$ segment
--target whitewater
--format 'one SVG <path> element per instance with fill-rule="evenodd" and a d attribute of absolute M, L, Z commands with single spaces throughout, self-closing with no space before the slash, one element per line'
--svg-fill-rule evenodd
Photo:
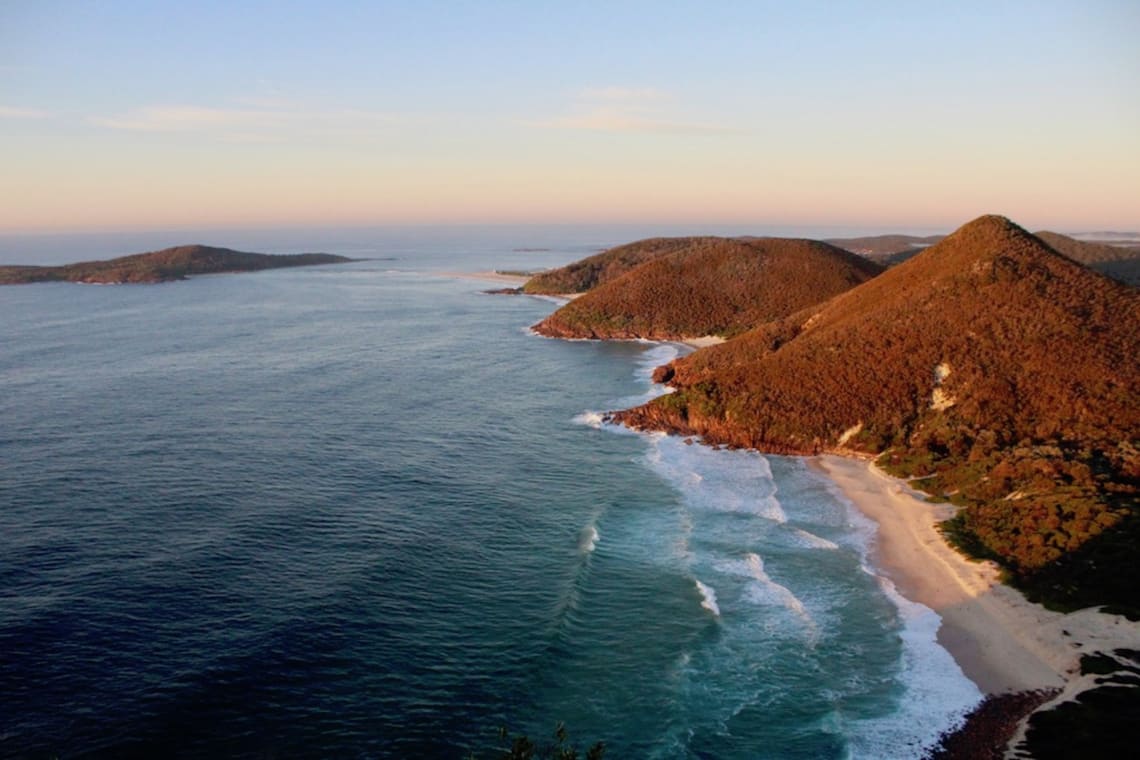
<path fill-rule="evenodd" d="M 689 349 L 673 344 L 550 340 L 526 331 L 557 305 L 540 299 L 483 295 L 480 284 L 441 273 L 562 264 L 620 239 L 534 228 L 479 236 L 445 234 L 297 239 L 291 232 L 244 247 L 273 251 L 322 250 L 376 258 L 344 266 L 215 277 L 148 287 L 25 286 L 0 290 L 0 617 L 0 754 L 241 756 L 266 754 L 457 758 L 493 746 L 498 725 L 542 738 L 561 720 L 580 743 L 605 740 L 615 758 L 915 758 L 981 697 L 936 640 L 937 615 L 900 597 L 870 562 L 874 527 L 802 460 L 711 448 L 685 438 L 635 433 L 603 423 L 604 414 L 666 391 L 651 381 L 652 369 Z"/>

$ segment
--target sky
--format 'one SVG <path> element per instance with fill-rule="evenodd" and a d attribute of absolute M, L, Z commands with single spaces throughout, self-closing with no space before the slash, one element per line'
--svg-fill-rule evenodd
<path fill-rule="evenodd" d="M 0 0 L 0 233 L 199 226 L 529 223 L 734 223 L 951 228 L 983 213 L 1002 213 L 1028 227 L 1067 230 L 1140 230 L 1140 2 L 1133 0 L 907 2 L 670 2 L 577 1 L 223 2 Z"/>

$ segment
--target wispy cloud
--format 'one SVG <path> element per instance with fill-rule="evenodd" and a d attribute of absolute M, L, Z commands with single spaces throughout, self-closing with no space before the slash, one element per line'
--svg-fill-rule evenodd
<path fill-rule="evenodd" d="M 243 107 L 224 108 L 181 104 L 145 106 L 112 116 L 88 118 L 90 123 L 107 129 L 162 133 L 197 133 L 244 141 L 268 141 L 298 134 L 311 135 L 367 131 L 394 121 L 392 115 L 351 109 L 331 110 L 307 110 L 287 102 L 251 99 L 242 101 Z"/>
<path fill-rule="evenodd" d="M 49 112 L 38 109 L 31 108 L 4 106 L 0 106 L 0 118 L 7 119 L 44 119 L 52 116 Z"/>
<path fill-rule="evenodd" d="M 582 88 L 576 93 L 565 115 L 547 119 L 525 122 L 530 126 L 549 129 L 578 130 L 624 133 L 645 133 L 687 135 L 729 134 L 741 131 L 731 126 L 706 123 L 677 117 L 674 99 L 666 92 L 653 88 L 632 88 L 616 86 Z"/>

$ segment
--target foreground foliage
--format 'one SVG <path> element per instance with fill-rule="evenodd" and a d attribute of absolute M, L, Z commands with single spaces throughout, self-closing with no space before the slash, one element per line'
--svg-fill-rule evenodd
<path fill-rule="evenodd" d="M 504 727 L 499 729 L 499 747 L 488 755 L 477 755 L 473 753 L 468 756 L 468 760 L 477 760 L 481 758 L 488 760 L 580 760 L 603 760 L 605 753 L 605 743 L 600 741 L 591 745 L 582 756 L 578 748 L 569 742 L 569 734 L 563 723 L 559 722 L 553 734 L 553 742 L 537 743 L 525 735 L 511 735 L 508 729 Z"/>
<path fill-rule="evenodd" d="M 1043 760 L 1070 758 L 1121 758 L 1131 756 L 1135 753 L 1135 728 L 1140 720 L 1140 652 L 1118 648 L 1112 654 L 1086 655 L 1081 662 L 1082 675 L 1097 674 L 1097 686 L 1078 695 L 1075 700 L 1064 702 L 1049 710 L 1036 713 L 1030 718 L 1025 740 L 1017 748 L 1020 755 Z"/>

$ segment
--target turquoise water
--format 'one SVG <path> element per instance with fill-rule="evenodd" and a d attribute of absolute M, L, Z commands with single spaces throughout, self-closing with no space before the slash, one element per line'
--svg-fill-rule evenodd
<path fill-rule="evenodd" d="M 666 344 L 569 342 L 541 339 L 526 330 L 556 306 L 548 300 L 482 295 L 485 284 L 439 272 L 564 263 L 610 242 L 559 230 L 542 239 L 547 251 L 512 251 L 528 240 L 377 240 L 345 252 L 391 259 L 145 286 L 105 287 L 47 284 L 0 290 L 0 755 L 457 757 L 494 743 L 497 726 L 544 736 L 561 720 L 579 741 L 606 740 L 611 758 L 913 758 L 980 695 L 933 640 L 938 618 L 896 596 L 867 563 L 873 530 L 801 460 L 715 450 L 673 438 L 635 434 L 601 425 L 599 413 L 658 394 L 648 374 L 683 348 Z"/>

